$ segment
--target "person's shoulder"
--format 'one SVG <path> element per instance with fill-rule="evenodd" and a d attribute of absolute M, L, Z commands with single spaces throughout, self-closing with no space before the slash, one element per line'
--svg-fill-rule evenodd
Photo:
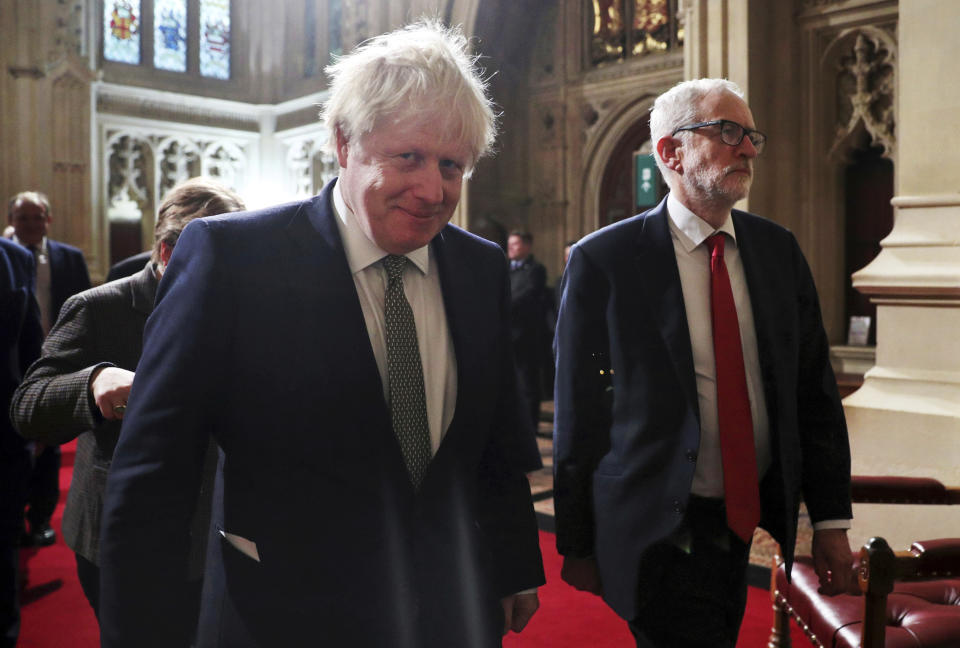
<path fill-rule="evenodd" d="M 140 271 L 151 257 L 152 251 L 145 251 L 121 260 L 111 266 L 108 275 L 108 281 L 125 277 Z"/>
<path fill-rule="evenodd" d="M 135 274 L 104 283 L 77 293 L 68 298 L 65 303 L 65 308 L 67 305 L 90 304 L 98 305 L 114 302 L 123 302 L 127 301 L 131 286 L 138 281 L 141 273 Z"/>
<path fill-rule="evenodd" d="M 83 258 L 83 253 L 80 248 L 64 242 L 47 238 L 47 246 L 52 249 L 58 249 L 68 256 Z"/>
<path fill-rule="evenodd" d="M 799 245 L 793 232 L 788 228 L 765 217 L 745 211 L 735 209 L 731 213 L 736 230 L 748 233 L 752 237 L 756 237 L 762 240 L 766 245 L 797 247 Z"/>
<path fill-rule="evenodd" d="M 657 217 L 661 215 L 655 208 L 634 216 L 606 226 L 583 237 L 576 245 L 580 249 L 600 257 L 615 253 L 625 248 L 632 248 L 635 242 L 640 235 L 649 219 Z"/>
<path fill-rule="evenodd" d="M 485 259 L 494 260 L 505 265 L 503 250 L 495 243 L 452 224 L 447 224 L 441 231 L 438 236 L 449 249 L 455 253 L 473 254 Z"/>
<path fill-rule="evenodd" d="M 735 226 L 748 227 L 760 232 L 783 237 L 793 238 L 793 233 L 788 228 L 765 217 L 746 211 L 734 209 L 731 213 Z"/>
<path fill-rule="evenodd" d="M 4 238 L 0 238 L 0 250 L 4 253 L 13 258 L 20 260 L 30 260 L 32 256 L 28 250 L 17 243 L 11 240 Z"/>

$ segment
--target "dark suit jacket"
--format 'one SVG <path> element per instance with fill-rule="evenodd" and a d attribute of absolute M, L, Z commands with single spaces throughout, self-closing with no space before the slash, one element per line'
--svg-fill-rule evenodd
<path fill-rule="evenodd" d="M 19 533 L 23 518 L 23 510 L 30 467 L 30 459 L 24 439 L 16 433 L 7 414 L 11 397 L 30 363 L 39 355 L 42 338 L 39 310 L 32 292 L 35 278 L 33 257 L 27 250 L 8 240 L 0 238 L 0 407 L 3 414 L 0 418 L 0 545 L 11 541 Z"/>
<path fill-rule="evenodd" d="M 547 302 L 546 287 L 546 271 L 544 266 L 529 255 L 518 268 L 510 270 L 511 301 L 511 334 L 515 345 L 529 346 L 539 356 L 546 332 L 546 306 Z"/>
<path fill-rule="evenodd" d="M 146 263 L 150 260 L 152 252 L 147 251 L 125 258 L 111 266 L 105 281 L 108 282 L 135 274 L 142 270 Z"/>
<path fill-rule="evenodd" d="M 104 420 L 89 393 L 90 376 L 100 367 L 113 366 L 135 371 L 141 352 L 144 326 L 153 307 L 158 281 L 152 266 L 142 268 L 138 274 L 79 293 L 67 300 L 57 321 L 44 342 L 42 357 L 32 365 L 13 398 L 10 415 L 23 437 L 56 446 L 78 437 L 73 475 L 62 521 L 64 540 L 71 549 L 94 564 L 99 564 L 99 532 L 107 476 L 122 422 Z M 195 524 L 191 574 L 199 580 L 209 518 L 209 503 L 201 507 L 201 514 Z M 209 502 L 212 485 L 214 453 L 208 472 L 205 501 Z"/>
<path fill-rule="evenodd" d="M 208 556 L 207 585 L 201 621 L 202 645 L 245 646 L 349 645 L 354 646 L 499 646 L 500 597 L 542 584 L 543 575 L 529 485 L 511 462 L 521 426 L 510 354 L 507 268 L 499 248 L 448 225 L 432 242 L 457 361 L 458 394 L 454 419 L 417 492 L 413 491 L 391 423 L 362 312 L 331 208 L 331 183 L 314 199 L 251 213 L 211 217 L 190 223 L 179 240 L 146 329 L 144 351 L 108 481 L 101 547 L 102 588 L 101 622 L 103 646 L 172 646 L 167 618 L 180 612 L 172 576 L 183 571 L 186 543 L 184 534 L 200 472 L 202 438 L 212 432 L 222 450 L 222 492 L 213 505 L 216 525 L 256 543 L 259 563 L 224 543 Z"/>
<path fill-rule="evenodd" d="M 91 287 L 87 266 L 82 251 L 76 247 L 47 238 L 47 245 L 51 274 L 51 319 L 55 320 L 67 299 L 76 294 Z"/>
<path fill-rule="evenodd" d="M 689 496 L 699 444 L 699 410 L 688 325 L 664 199 L 656 208 L 590 235 L 574 247 L 565 275 L 556 342 L 555 495 L 558 551 L 566 555 L 597 557 L 606 602 L 625 619 L 634 619 L 640 557 L 650 544 L 670 534 L 681 520 Z M 813 521 L 851 517 L 849 490 L 850 457 L 845 423 L 831 366 L 815 288 L 807 265 L 792 234 L 770 221 L 736 210 L 732 215 L 753 309 L 770 426 L 773 464 L 762 482 L 762 524 L 780 543 L 789 565 L 793 558 L 799 501 L 804 498 Z"/>

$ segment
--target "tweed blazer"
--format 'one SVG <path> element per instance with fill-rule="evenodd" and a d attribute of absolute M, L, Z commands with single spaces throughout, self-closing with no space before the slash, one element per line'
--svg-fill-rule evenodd
<path fill-rule="evenodd" d="M 158 283 L 152 267 L 147 266 L 134 276 L 81 292 L 68 299 L 44 343 L 42 356 L 30 368 L 12 401 L 11 416 L 22 436 L 49 444 L 62 444 L 78 437 L 73 477 L 63 517 L 63 533 L 66 544 L 77 553 L 97 564 L 100 514 L 107 473 L 120 431 L 121 421 L 107 421 L 99 412 L 89 392 L 90 377 L 99 367 L 112 366 L 134 371 L 141 353 L 143 328 L 152 309 Z"/>
<path fill-rule="evenodd" d="M 152 265 L 148 263 L 139 273 L 80 293 L 68 299 L 44 343 L 42 357 L 32 365 L 12 401 L 11 415 L 22 436 L 49 444 L 62 444 L 78 437 L 73 476 L 63 516 L 63 533 L 66 544 L 74 551 L 95 564 L 99 564 L 99 528 L 107 475 L 122 423 L 104 419 L 90 395 L 89 386 L 92 374 L 100 367 L 113 366 L 134 371 L 140 358 L 145 323 L 153 308 L 158 283 Z M 196 542 L 191 560 L 191 573 L 199 575 L 202 542 Z M 210 476 L 216 463 L 208 462 Z M 204 535 L 198 527 L 196 533 Z M 194 523 L 203 526 L 199 519 Z"/>

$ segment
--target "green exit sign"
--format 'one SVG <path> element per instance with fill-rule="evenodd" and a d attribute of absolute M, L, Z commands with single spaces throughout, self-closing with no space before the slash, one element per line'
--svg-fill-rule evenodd
<path fill-rule="evenodd" d="M 660 174 L 652 155 L 636 153 L 634 157 L 634 185 L 635 207 L 639 209 L 645 209 L 656 205 L 660 199 Z"/>

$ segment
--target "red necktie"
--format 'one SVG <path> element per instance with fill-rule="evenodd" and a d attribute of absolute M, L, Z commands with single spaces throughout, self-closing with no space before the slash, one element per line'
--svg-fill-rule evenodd
<path fill-rule="evenodd" d="M 724 487 L 728 526 L 745 542 L 749 543 L 761 516 L 758 474 L 752 421 L 737 314 L 729 277 L 723 254 L 725 238 L 721 232 L 708 237 L 706 242 L 711 252 L 711 305 L 718 407 L 718 420 L 724 479 Z"/>

